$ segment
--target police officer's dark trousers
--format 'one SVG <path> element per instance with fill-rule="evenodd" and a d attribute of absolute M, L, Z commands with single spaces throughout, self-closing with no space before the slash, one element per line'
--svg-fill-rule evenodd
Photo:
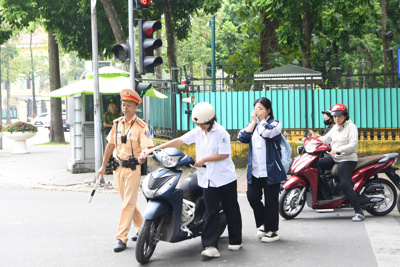
<path fill-rule="evenodd" d="M 220 235 L 221 227 L 220 214 L 219 216 L 220 207 L 219 203 L 221 202 L 227 220 L 229 237 L 229 244 L 234 245 L 238 245 L 242 243 L 242 222 L 240 210 L 237 198 L 237 182 L 236 180 L 228 184 L 220 187 L 212 187 L 204 188 L 203 192 L 206 209 L 205 219 L 205 223 L 202 235 L 202 244 L 204 248 L 212 246 L 218 248 L 218 239 Z"/>
<path fill-rule="evenodd" d="M 275 232 L 279 230 L 279 200 L 280 184 L 268 185 L 268 177 L 262 178 L 257 178 L 252 175 L 252 184 L 248 184 L 247 196 L 250 206 L 252 207 L 257 227 L 264 225 L 264 229 L 266 232 L 270 231 Z M 264 191 L 264 205 L 262 202 L 262 197 Z"/>

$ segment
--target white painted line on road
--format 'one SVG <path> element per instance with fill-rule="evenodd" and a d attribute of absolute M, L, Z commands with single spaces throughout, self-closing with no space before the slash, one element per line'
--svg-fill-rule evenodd
<path fill-rule="evenodd" d="M 388 215 L 383 217 L 376 216 L 378 217 L 366 217 L 364 222 L 376 259 L 379 267 L 398 267 L 400 260 L 400 228 L 399 223 L 395 220 L 393 216 Z"/>

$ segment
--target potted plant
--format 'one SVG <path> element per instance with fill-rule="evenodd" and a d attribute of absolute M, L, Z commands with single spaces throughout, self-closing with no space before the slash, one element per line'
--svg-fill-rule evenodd
<path fill-rule="evenodd" d="M 2 133 L 3 132 L 5 137 L 9 139 L 14 140 L 14 144 L 12 152 L 10 152 L 14 154 L 29 153 L 29 152 L 27 148 L 26 140 L 36 135 L 37 130 L 38 131 L 37 127 L 34 126 L 30 124 L 23 122 L 17 122 L 15 123 L 7 126 L 2 129 Z"/>

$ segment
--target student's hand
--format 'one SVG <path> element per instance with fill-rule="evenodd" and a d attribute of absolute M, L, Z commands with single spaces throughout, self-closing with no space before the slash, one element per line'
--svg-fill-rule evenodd
<path fill-rule="evenodd" d="M 194 165 L 196 167 L 204 167 L 202 166 L 206 163 L 205 162 L 202 158 L 201 160 L 197 160 Z"/>
<path fill-rule="evenodd" d="M 256 109 L 255 111 L 256 115 L 260 120 L 261 121 L 265 121 L 267 117 L 265 112 L 264 111 L 260 109 Z"/>
<path fill-rule="evenodd" d="M 254 109 L 251 113 L 251 117 L 253 121 L 257 121 L 256 115 L 256 111 Z"/>

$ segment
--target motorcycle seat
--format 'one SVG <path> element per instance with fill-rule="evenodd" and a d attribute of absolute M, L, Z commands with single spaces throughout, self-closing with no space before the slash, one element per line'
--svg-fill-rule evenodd
<path fill-rule="evenodd" d="M 371 155 L 373 156 L 360 157 L 354 170 L 354 171 L 356 170 L 372 164 L 377 163 L 386 156 L 384 155 Z M 332 176 L 337 177 L 337 164 L 335 164 L 332 168 L 331 172 Z"/>
<path fill-rule="evenodd" d="M 192 202 L 194 202 L 202 195 L 203 191 L 203 189 L 198 185 L 197 176 L 197 175 L 198 174 L 194 173 L 190 175 L 190 176 L 183 180 L 179 187 L 183 192 L 183 198 L 188 200 Z"/>

